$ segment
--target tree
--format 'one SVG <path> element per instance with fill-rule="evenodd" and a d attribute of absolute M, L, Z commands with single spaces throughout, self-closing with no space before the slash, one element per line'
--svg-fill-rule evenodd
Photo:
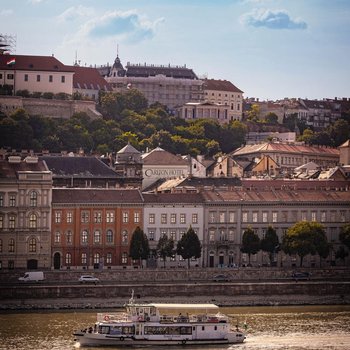
<path fill-rule="evenodd" d="M 339 239 L 349 250 L 350 248 L 350 223 L 349 223 L 345 225 L 341 228 L 340 236 L 339 234 Z"/>
<path fill-rule="evenodd" d="M 260 243 L 261 247 L 261 250 L 267 252 L 269 256 L 270 263 L 271 265 L 274 259 L 274 254 L 280 250 L 279 241 L 279 239 L 275 229 L 271 226 L 269 226 L 266 232 L 265 237 L 262 238 Z"/>
<path fill-rule="evenodd" d="M 259 121 L 260 110 L 260 106 L 257 104 L 253 104 L 250 109 L 251 110 L 247 111 L 247 120 L 254 121 L 256 122 Z"/>
<path fill-rule="evenodd" d="M 340 246 L 338 250 L 336 251 L 335 256 L 336 259 L 339 259 L 343 261 L 343 265 L 345 263 L 345 259 L 349 254 L 349 252 L 343 247 L 345 246 Z"/>
<path fill-rule="evenodd" d="M 159 240 L 156 248 L 157 254 L 158 256 L 162 257 L 164 265 L 165 268 L 165 266 L 166 258 L 174 255 L 174 242 L 172 239 L 168 239 L 167 235 L 165 233 Z"/>
<path fill-rule="evenodd" d="M 271 112 L 270 112 L 265 116 L 265 120 L 267 123 L 274 124 L 278 124 L 278 117 L 275 113 Z"/>
<path fill-rule="evenodd" d="M 244 253 L 248 254 L 248 265 L 251 266 L 250 262 L 251 258 L 251 254 L 256 254 L 260 249 L 260 239 L 258 235 L 249 227 L 243 232 L 242 243 L 241 252 Z"/>
<path fill-rule="evenodd" d="M 300 259 L 300 266 L 302 266 L 304 257 L 309 254 L 313 255 L 318 254 L 323 258 L 328 256 L 330 248 L 330 244 L 328 243 L 324 227 L 320 224 L 315 222 L 302 221 L 297 223 L 288 229 L 286 233 L 283 237 L 282 244 L 282 250 L 287 254 L 291 255 L 295 254 L 299 255 Z"/>
<path fill-rule="evenodd" d="M 144 260 L 148 258 L 150 250 L 149 245 L 148 239 L 141 228 L 138 225 L 133 233 L 130 244 L 129 256 L 134 260 L 140 259 L 140 266 L 141 264 L 141 260 Z"/>
<path fill-rule="evenodd" d="M 188 268 L 190 268 L 190 259 L 193 258 L 197 259 L 201 257 L 201 244 L 197 235 L 194 231 L 192 227 L 190 226 L 188 230 L 177 243 L 177 247 L 176 251 L 178 255 L 181 255 L 183 259 L 188 259 Z"/>

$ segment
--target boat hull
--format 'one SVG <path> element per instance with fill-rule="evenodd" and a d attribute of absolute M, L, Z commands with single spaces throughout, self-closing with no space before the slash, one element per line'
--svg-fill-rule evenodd
<path fill-rule="evenodd" d="M 74 332 L 75 341 L 81 346 L 115 346 L 119 347 L 148 346 L 157 346 L 186 345 L 206 345 L 227 344 L 242 343 L 246 337 L 240 332 L 230 333 L 228 337 L 224 339 L 194 339 L 175 337 L 169 337 L 165 339 L 150 339 L 142 338 L 113 336 L 94 333 Z"/>

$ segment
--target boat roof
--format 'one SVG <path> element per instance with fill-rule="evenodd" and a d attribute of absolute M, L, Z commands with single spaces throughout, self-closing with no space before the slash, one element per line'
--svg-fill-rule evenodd
<path fill-rule="evenodd" d="M 142 307 L 148 307 L 152 306 L 158 309 L 177 310 L 181 309 L 181 310 L 185 309 L 190 310 L 207 310 L 216 311 L 220 308 L 217 305 L 213 304 L 193 304 L 163 303 L 151 303 L 149 304 L 130 304 L 127 306 Z"/>

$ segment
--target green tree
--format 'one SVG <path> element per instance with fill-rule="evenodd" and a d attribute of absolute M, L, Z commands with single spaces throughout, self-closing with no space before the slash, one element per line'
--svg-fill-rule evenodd
<path fill-rule="evenodd" d="M 267 123 L 274 124 L 278 124 L 278 117 L 275 113 L 271 112 L 270 112 L 265 116 L 265 120 Z"/>
<path fill-rule="evenodd" d="M 335 258 L 338 259 L 342 260 L 343 264 L 345 263 L 345 260 L 348 255 L 349 257 L 349 252 L 343 247 L 345 246 L 340 246 L 336 252 L 335 254 Z"/>
<path fill-rule="evenodd" d="M 270 264 L 272 264 L 274 260 L 274 255 L 280 250 L 279 239 L 275 229 L 271 226 L 270 225 L 267 229 L 265 236 L 261 240 L 261 250 L 267 252 L 269 256 Z"/>
<path fill-rule="evenodd" d="M 253 104 L 249 110 L 247 112 L 247 120 L 258 122 L 259 120 L 260 110 L 260 106 L 257 104 Z"/>
<path fill-rule="evenodd" d="M 302 135 L 298 137 L 298 141 L 303 141 L 308 144 L 312 144 L 314 139 L 314 132 L 310 129 L 309 128 L 304 130 Z"/>
<path fill-rule="evenodd" d="M 172 257 L 174 254 L 175 253 L 174 248 L 174 242 L 173 240 L 168 238 L 166 234 L 164 234 L 159 240 L 156 249 L 158 257 L 159 256 L 163 259 L 163 263 L 165 268 L 166 258 L 168 257 Z"/>
<path fill-rule="evenodd" d="M 251 266 L 251 262 L 250 264 L 252 254 L 256 254 L 260 249 L 260 239 L 258 235 L 249 227 L 243 232 L 242 241 L 241 252 L 244 253 L 248 254 L 248 262 L 249 266 Z"/>
<path fill-rule="evenodd" d="M 201 244 L 197 235 L 194 231 L 192 227 L 190 226 L 188 230 L 177 243 L 177 247 L 176 251 L 178 255 L 182 256 L 183 259 L 187 259 L 188 261 L 188 268 L 190 268 L 190 259 L 193 258 L 197 259 L 201 257 Z"/>
<path fill-rule="evenodd" d="M 328 256 L 330 248 L 323 225 L 316 222 L 300 221 L 302 222 L 298 222 L 288 229 L 286 233 L 283 237 L 282 244 L 282 249 L 285 253 L 290 255 L 297 254 L 300 258 L 300 266 L 302 266 L 304 257 L 309 254 L 313 255 L 318 254 L 323 258 Z"/>
<path fill-rule="evenodd" d="M 129 256 L 134 260 L 139 260 L 140 262 L 139 263 L 141 267 L 141 260 L 144 260 L 148 258 L 150 251 L 148 239 L 144 232 L 143 231 L 138 225 L 133 233 L 130 244 Z"/>
<path fill-rule="evenodd" d="M 350 248 L 350 223 L 346 224 L 341 228 L 340 236 L 339 234 L 339 239 L 349 250 Z"/>
<path fill-rule="evenodd" d="M 339 146 L 350 138 L 350 122 L 348 122 L 343 119 L 338 119 L 335 123 L 328 128 L 330 137 L 332 138 L 334 142 L 334 146 L 338 147 Z"/>

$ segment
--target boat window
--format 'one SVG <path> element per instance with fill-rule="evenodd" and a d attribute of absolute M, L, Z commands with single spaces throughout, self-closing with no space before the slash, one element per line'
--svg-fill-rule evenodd
<path fill-rule="evenodd" d="M 99 333 L 102 334 L 109 334 L 110 332 L 110 327 L 108 326 L 100 326 L 99 329 Z"/>

